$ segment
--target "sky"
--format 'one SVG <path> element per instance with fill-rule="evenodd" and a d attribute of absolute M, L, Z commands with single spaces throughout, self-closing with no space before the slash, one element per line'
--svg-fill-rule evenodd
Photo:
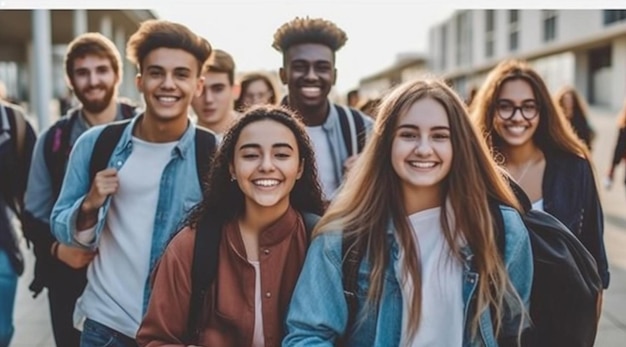
<path fill-rule="evenodd" d="M 336 66 L 338 73 L 336 91 L 344 93 L 358 85 L 360 79 L 378 72 L 393 64 L 398 53 L 411 52 L 419 52 L 426 54 L 428 46 L 428 31 L 430 27 L 448 18 L 453 12 L 454 8 L 439 5 L 434 1 L 388 2 L 374 1 L 269 1 L 215 1 L 209 4 L 190 1 L 164 3 L 153 8 L 160 18 L 181 22 L 209 40 L 213 47 L 222 49 L 230 53 L 234 58 L 238 71 L 265 70 L 277 70 L 282 63 L 281 54 L 271 47 L 274 31 L 284 23 L 298 16 L 320 17 L 333 21 L 347 33 L 348 39 L 346 45 L 336 53 Z"/>
<path fill-rule="evenodd" d="M 457 0 L 237 0 L 92 0 L 88 2 L 76 0 L 0 0 L 0 10 L 4 8 L 37 8 L 60 9 L 83 8 L 103 8 L 118 9 L 122 8 L 151 9 L 160 18 L 178 22 L 184 24 L 209 40 L 214 48 L 220 48 L 233 55 L 239 72 L 258 70 L 277 70 L 281 64 L 281 55 L 271 47 L 274 31 L 284 23 L 298 16 L 322 17 L 334 22 L 348 34 L 347 44 L 336 54 L 336 65 L 338 72 L 336 91 L 342 94 L 358 86 L 359 80 L 376 73 L 392 65 L 400 53 L 415 52 L 427 55 L 429 29 L 450 18 L 457 9 L 474 8 L 617 8 L 622 1 L 612 0 L 526 0 L 522 2 L 509 0 L 474 0 L 470 2 Z"/>

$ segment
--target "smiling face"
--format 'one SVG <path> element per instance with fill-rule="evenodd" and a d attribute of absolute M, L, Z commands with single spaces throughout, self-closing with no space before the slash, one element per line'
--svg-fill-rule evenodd
<path fill-rule="evenodd" d="M 76 58 L 73 62 L 72 76 L 70 78 L 70 83 L 75 94 L 85 110 L 92 113 L 99 113 L 106 109 L 108 105 L 112 102 L 116 91 L 116 87 L 119 79 L 115 72 L 109 59 L 96 55 L 90 54 L 83 57 Z"/>
<path fill-rule="evenodd" d="M 163 121 L 168 121 L 187 117 L 189 105 L 194 96 L 199 96 L 202 91 L 202 85 L 203 79 L 198 77 L 198 62 L 193 55 L 182 49 L 157 48 L 146 55 L 143 61 L 141 74 L 137 76 L 136 83 L 139 90 L 143 94 L 146 105 L 146 116 Z"/>
<path fill-rule="evenodd" d="M 334 55 L 332 50 L 328 47 L 321 44 L 308 43 L 295 45 L 289 48 L 285 54 L 284 61 L 284 67 L 279 71 L 282 82 L 288 86 L 290 106 L 298 110 L 304 110 L 317 109 L 325 106 L 329 92 L 335 83 L 336 75 L 336 71 L 334 65 Z"/>
<path fill-rule="evenodd" d="M 238 185 L 245 197 L 245 203 L 246 211 L 255 208 L 277 208 L 286 209 L 289 205 L 290 194 L 296 182 L 302 175 L 303 166 L 301 160 L 295 135 L 288 127 L 274 120 L 263 120 L 251 123 L 243 128 L 236 143 L 232 162 L 230 166 L 231 176 L 236 179 Z"/>
<path fill-rule="evenodd" d="M 233 86 L 230 84 L 227 73 L 209 71 L 204 74 L 204 86 L 201 95 L 193 98 L 192 105 L 194 111 L 198 118 L 198 124 L 202 126 L 213 130 L 222 129 L 226 127 L 225 123 L 230 122 L 229 114 L 233 111 L 234 97 L 235 97 Z"/>
<path fill-rule="evenodd" d="M 273 95 L 272 91 L 264 80 L 258 79 L 249 83 L 243 95 L 243 101 L 246 107 L 249 107 L 255 105 L 259 105 L 266 104 L 270 103 L 271 98 Z"/>
<path fill-rule="evenodd" d="M 504 146 L 517 147 L 532 143 L 532 138 L 538 126 L 541 115 L 538 114 L 539 107 L 535 98 L 531 85 L 523 79 L 514 79 L 504 83 L 496 100 L 495 114 L 493 115 L 494 129 L 502 139 Z"/>
<path fill-rule="evenodd" d="M 425 98 L 415 102 L 405 115 L 399 117 L 393 137 L 391 152 L 391 161 L 394 170 L 401 180 L 402 189 L 405 196 L 416 196 L 417 193 L 426 191 L 439 192 L 443 181 L 450 171 L 453 155 L 452 145 L 450 137 L 450 125 L 446 111 L 440 103 L 430 98 Z"/>

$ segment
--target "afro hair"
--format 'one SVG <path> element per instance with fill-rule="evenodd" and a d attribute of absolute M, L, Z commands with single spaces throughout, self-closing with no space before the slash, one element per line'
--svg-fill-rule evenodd
<path fill-rule="evenodd" d="M 294 45 L 306 43 L 315 43 L 324 45 L 328 47 L 334 52 L 338 50 L 347 42 L 347 34 L 333 22 L 320 18 L 311 18 L 307 17 L 303 18 L 297 17 L 296 18 L 284 24 L 275 32 L 272 47 L 280 52 L 284 52 Z"/>

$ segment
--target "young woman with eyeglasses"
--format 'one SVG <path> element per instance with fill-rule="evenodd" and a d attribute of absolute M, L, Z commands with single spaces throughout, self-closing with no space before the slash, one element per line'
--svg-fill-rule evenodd
<path fill-rule="evenodd" d="M 603 217 L 590 156 L 587 146 L 577 137 L 561 111 L 552 100 L 544 82 L 537 72 L 524 62 L 516 60 L 508 60 L 502 62 L 491 71 L 478 93 L 470 111 L 473 119 L 486 137 L 494 156 L 525 191 L 533 203 L 533 208 L 543 210 L 553 215 L 569 228 L 580 240 L 596 260 L 604 288 L 608 288 L 609 280 L 608 266 L 603 239 Z"/>

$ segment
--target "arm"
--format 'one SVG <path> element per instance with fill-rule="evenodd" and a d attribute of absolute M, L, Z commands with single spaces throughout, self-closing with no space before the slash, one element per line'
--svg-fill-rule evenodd
<path fill-rule="evenodd" d="M 90 189 L 89 166 L 94 145 L 97 138 L 103 128 L 99 127 L 90 130 L 79 137 L 74 146 L 70 155 L 60 194 L 52 210 L 50 218 L 50 224 L 52 232 L 58 241 L 62 243 L 88 249 L 95 250 L 104 224 L 106 212 L 108 208 L 107 202 L 103 206 L 99 206 L 95 213 L 94 236 L 90 242 L 80 242 L 77 236 L 81 229 L 86 229 L 85 227 L 79 228 L 77 222 L 84 202 Z"/>
<path fill-rule="evenodd" d="M 594 175 L 589 162 L 585 161 L 583 168 L 583 182 L 582 189 L 586 190 L 583 195 L 584 197 L 584 211 L 580 239 L 584 246 L 592 255 L 596 261 L 598 268 L 598 272 L 602 280 L 602 284 L 604 289 L 608 288 L 610 277 L 608 269 L 608 262 L 605 249 L 603 235 L 604 226 L 603 223 L 603 212 L 596 187 Z"/>
<path fill-rule="evenodd" d="M 334 346 L 336 340 L 342 336 L 346 328 L 347 320 L 347 306 L 343 291 L 341 261 L 341 234 L 324 234 L 313 240 L 307 254 L 303 268 L 295 288 L 289 308 L 286 321 L 286 336 L 283 341 L 283 346 Z"/>
<path fill-rule="evenodd" d="M 616 166 L 620 163 L 626 153 L 626 128 L 620 128 L 616 145 L 614 151 L 611 165 L 608 173 L 608 177 L 612 179 L 614 170 Z"/>
<path fill-rule="evenodd" d="M 136 338 L 139 345 L 151 347 L 162 346 L 184 346 L 183 339 L 186 332 L 191 290 L 191 268 L 195 235 L 191 229 L 185 228 L 177 235 L 166 249 L 164 254 L 154 272 L 152 293 L 146 313 L 137 334 Z"/>

